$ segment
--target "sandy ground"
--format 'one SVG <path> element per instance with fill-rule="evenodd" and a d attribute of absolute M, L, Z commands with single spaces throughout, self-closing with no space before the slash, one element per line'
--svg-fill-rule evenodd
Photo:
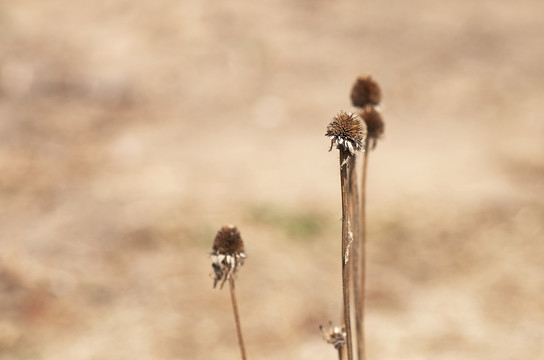
<path fill-rule="evenodd" d="M 40 1 L 0 1 L 0 359 L 54 360 L 142 359 L 239 359 L 228 292 L 211 288 L 209 253 L 215 232 L 225 223 L 237 223 L 245 240 L 248 258 L 236 282 L 249 359 L 336 359 L 335 350 L 321 339 L 317 326 L 340 319 L 340 198 L 337 152 L 329 152 L 324 127 L 339 109 L 350 110 L 349 90 L 357 74 L 370 73 L 383 86 L 386 135 L 370 155 L 368 215 L 369 230 L 367 324 L 368 359 L 544 360 L 544 123 L 541 112 L 544 99 L 544 2 L 536 0 L 504 1 L 247 1 Z"/>

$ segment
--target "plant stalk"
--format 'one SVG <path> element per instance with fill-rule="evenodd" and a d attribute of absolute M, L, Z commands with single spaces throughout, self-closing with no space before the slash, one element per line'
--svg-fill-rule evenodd
<path fill-rule="evenodd" d="M 365 302 L 366 269 L 366 190 L 367 170 L 368 164 L 369 142 L 366 140 L 363 151 L 361 190 L 360 222 L 361 228 L 361 234 L 359 251 L 360 263 L 359 269 L 360 273 L 359 275 L 360 282 L 359 297 L 360 301 L 359 305 L 360 309 L 360 319 L 361 323 L 360 342 L 361 353 L 358 358 L 361 360 L 366 360 L 366 353 L 364 337 Z"/>
<path fill-rule="evenodd" d="M 243 339 L 240 322 L 237 304 L 235 293 L 235 286 L 234 279 L 230 278 L 229 280 L 230 284 L 230 291 L 231 299 L 236 327 L 238 340 L 242 358 L 242 360 L 246 360 L 247 358 L 246 352 Z"/>
<path fill-rule="evenodd" d="M 352 253 L 353 255 L 351 280 L 353 284 L 355 316 L 356 328 L 357 350 L 357 359 L 362 360 L 362 350 L 364 343 L 363 335 L 362 318 L 361 284 L 361 279 L 359 265 L 361 235 L 360 214 L 359 192 L 356 165 L 356 157 L 355 155 L 350 158 L 349 178 L 350 176 L 350 203 L 352 218 L 355 219 L 353 226 L 353 231 L 354 237 Z"/>
<path fill-rule="evenodd" d="M 339 360 L 343 360 L 343 347 L 339 347 L 337 348 L 338 352 L 338 356 Z"/>
<path fill-rule="evenodd" d="M 342 276 L 343 300 L 344 324 L 346 332 L 346 340 L 347 356 L 348 360 L 353 360 L 353 349 L 352 342 L 351 321 L 350 294 L 350 251 L 353 240 L 353 234 L 351 230 L 351 218 L 349 190 L 349 181 L 348 172 L 350 163 L 349 158 L 351 153 L 341 146 L 340 151 L 340 171 L 341 183 L 342 205 Z"/>

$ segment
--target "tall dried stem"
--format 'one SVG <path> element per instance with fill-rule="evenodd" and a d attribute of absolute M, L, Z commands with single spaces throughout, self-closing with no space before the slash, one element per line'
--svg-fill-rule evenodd
<path fill-rule="evenodd" d="M 357 359 L 362 359 L 362 356 L 364 344 L 363 332 L 364 332 L 362 321 L 363 315 L 362 310 L 360 264 L 359 263 L 361 243 L 360 207 L 359 198 L 359 192 L 356 165 L 356 156 L 352 156 L 350 160 L 349 176 L 350 178 L 350 204 L 352 215 L 354 221 L 352 225 L 354 237 L 352 252 L 352 267 L 351 280 L 353 284 L 355 317 L 355 324 L 357 344 Z"/>
<path fill-rule="evenodd" d="M 242 360 L 246 360 L 247 358 L 246 352 L 244 344 L 240 322 L 238 310 L 237 302 L 235 294 L 235 283 L 233 278 L 229 279 L 230 285 L 230 292 L 233 311 L 236 327 L 238 340 L 242 358 Z"/>
<path fill-rule="evenodd" d="M 351 227 L 351 214 L 349 190 L 349 177 L 348 177 L 350 161 L 349 162 L 350 152 L 344 148 L 340 148 L 340 171 L 341 183 L 342 205 L 342 277 L 344 322 L 346 333 L 346 338 L 347 356 L 348 360 L 353 360 L 353 349 L 352 342 L 351 319 L 350 292 L 350 275 L 351 271 L 350 256 L 351 247 L 353 242 L 353 235 Z"/>
<path fill-rule="evenodd" d="M 351 274 L 352 266 L 350 262 L 351 249 L 354 240 L 352 228 L 353 214 L 350 178 L 350 165 L 352 165 L 352 157 L 361 149 L 366 136 L 366 127 L 361 118 L 354 114 L 344 112 L 340 112 L 327 127 L 326 136 L 330 137 L 331 141 L 330 151 L 335 144 L 340 151 L 340 172 L 342 207 L 342 251 L 341 255 L 342 267 L 343 313 L 344 328 L 346 333 L 346 350 L 348 360 L 353 360 L 353 346 L 351 322 L 351 306 L 350 302 Z"/>
<path fill-rule="evenodd" d="M 359 312 L 358 318 L 360 322 L 360 329 L 358 333 L 359 343 L 358 342 L 359 360 L 366 360 L 365 337 L 364 338 L 365 303 L 366 270 L 366 183 L 367 175 L 368 153 L 368 141 L 364 145 L 362 165 L 361 195 L 360 218 L 361 234 L 358 251 L 359 257 L 359 273 L 358 275 L 360 287 L 358 291 L 358 295 L 359 301 L 357 305 Z"/>
<path fill-rule="evenodd" d="M 351 95 L 352 105 L 362 110 L 358 114 L 364 121 L 367 131 L 367 140 L 363 146 L 360 214 L 358 217 L 360 228 L 360 239 L 357 252 L 359 258 L 358 261 L 359 266 L 354 266 L 359 272 L 353 275 L 358 277 L 354 282 L 356 303 L 357 333 L 358 342 L 357 346 L 358 356 L 358 360 L 366 360 L 366 355 L 365 340 L 364 336 L 365 304 L 366 262 L 366 188 L 369 142 L 372 142 L 371 148 L 374 149 L 378 140 L 384 132 L 384 123 L 378 107 L 382 99 L 382 94 L 379 84 L 368 75 L 364 75 L 357 78 L 352 88 Z"/>

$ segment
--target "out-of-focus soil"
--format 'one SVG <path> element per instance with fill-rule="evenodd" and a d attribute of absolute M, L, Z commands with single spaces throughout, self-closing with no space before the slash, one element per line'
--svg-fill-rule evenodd
<path fill-rule="evenodd" d="M 322 340 L 317 326 L 340 320 L 340 196 L 337 151 L 327 152 L 326 123 L 341 109 L 350 110 L 349 90 L 357 74 L 370 73 L 384 90 L 385 136 L 369 155 L 367 345 L 368 359 L 544 359 L 544 123 L 542 113 L 544 86 L 544 2 L 535 0 L 505 1 L 241 1 L 20 1 L 0 2 L 0 359 L 75 359 L 239 359 L 228 291 L 213 290 L 209 254 L 215 232 L 223 224 L 234 223 L 242 230 L 248 257 L 237 278 L 238 299 L 249 359 L 336 359 L 336 351 Z"/>

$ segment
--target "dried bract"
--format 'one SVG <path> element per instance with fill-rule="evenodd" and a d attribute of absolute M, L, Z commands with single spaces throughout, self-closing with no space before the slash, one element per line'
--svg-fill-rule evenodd
<path fill-rule="evenodd" d="M 331 146 L 329 152 L 335 144 L 338 149 L 342 148 L 348 151 L 352 156 L 357 151 L 362 149 L 366 136 L 366 127 L 364 123 L 358 115 L 342 111 L 337 115 L 336 115 L 327 127 L 326 136 L 330 137 L 331 141 Z"/>
<path fill-rule="evenodd" d="M 328 343 L 333 345 L 337 350 L 341 349 L 346 343 L 346 333 L 344 329 L 338 326 L 333 326 L 331 321 L 329 322 L 329 326 L 327 330 L 320 324 L 320 329 L 323 335 L 324 340 Z"/>
<path fill-rule="evenodd" d="M 378 105 L 381 101 L 381 90 L 379 86 L 370 76 L 366 75 L 358 78 L 353 86 L 351 94 L 351 98 L 353 106 L 358 107 L 364 107 L 367 105 Z"/>
<path fill-rule="evenodd" d="M 237 271 L 239 266 L 242 266 L 246 257 L 244 250 L 244 245 L 240 233 L 236 227 L 231 225 L 226 225 L 219 230 L 215 238 L 211 255 L 212 262 L 212 266 L 214 270 L 214 289 L 219 281 L 221 283 L 220 288 L 222 288 L 225 282 L 231 278 Z"/>

